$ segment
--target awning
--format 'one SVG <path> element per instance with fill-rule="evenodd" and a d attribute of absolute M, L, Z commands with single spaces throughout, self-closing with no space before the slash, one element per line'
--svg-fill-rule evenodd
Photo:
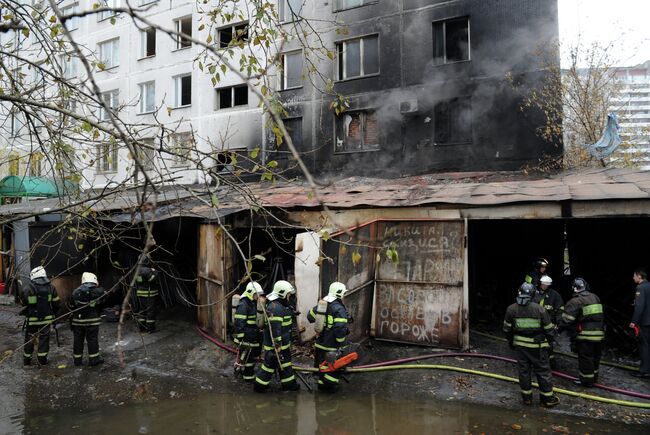
<path fill-rule="evenodd" d="M 0 196 L 9 197 L 44 197 L 48 198 L 59 197 L 69 194 L 78 190 L 78 185 L 70 181 L 55 180 L 47 177 L 19 176 L 8 176 L 0 180 Z"/>

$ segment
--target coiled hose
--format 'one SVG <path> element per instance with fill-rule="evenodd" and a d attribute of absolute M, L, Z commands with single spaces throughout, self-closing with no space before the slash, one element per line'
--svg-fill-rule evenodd
<path fill-rule="evenodd" d="M 432 369 L 452 371 L 481 376 L 511 382 L 518 383 L 518 378 L 477 370 L 445 365 L 429 364 L 403 364 L 409 362 L 436 357 L 473 357 L 486 358 L 510 362 L 517 362 L 513 359 L 494 355 L 463 353 L 436 353 L 390 361 L 385 361 L 372 364 L 350 367 L 345 370 L 346 373 L 359 373 L 406 369 Z M 573 391 L 555 387 L 553 391 L 562 394 L 605 403 L 638 408 L 650 409 L 650 403 L 644 403 L 607 398 Z M 199 334 L 220 348 L 232 353 L 237 353 L 237 349 L 223 343 L 211 336 L 201 328 L 197 327 Z M 650 399 L 650 395 L 597 384 L 599 388 L 618 393 L 646 399 Z M 317 372 L 318 368 L 310 367 L 294 366 L 295 370 L 306 372 Z M 567 379 L 576 379 L 571 376 L 560 372 L 553 373 Z M 538 387 L 537 382 L 532 385 Z"/>

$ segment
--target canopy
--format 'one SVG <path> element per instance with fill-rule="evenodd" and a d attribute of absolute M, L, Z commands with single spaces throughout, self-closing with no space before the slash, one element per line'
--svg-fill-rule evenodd
<path fill-rule="evenodd" d="M 8 176 L 0 180 L 0 196 L 13 197 L 45 197 L 49 198 L 62 196 L 78 190 L 78 185 L 70 181 L 55 180 L 47 177 L 19 176 Z"/>

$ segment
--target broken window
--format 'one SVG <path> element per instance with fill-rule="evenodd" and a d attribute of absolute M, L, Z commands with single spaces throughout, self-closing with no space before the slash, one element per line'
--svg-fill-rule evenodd
<path fill-rule="evenodd" d="M 302 86 L 302 50 L 297 50 L 297 51 L 286 53 L 282 55 L 282 73 L 281 88 L 282 90 L 300 87 Z"/>
<path fill-rule="evenodd" d="M 140 57 L 143 58 L 153 56 L 156 54 L 156 29 L 151 27 L 146 29 L 141 32 L 141 44 Z"/>
<path fill-rule="evenodd" d="M 216 101 L 215 108 L 216 110 L 229 108 L 239 106 L 248 106 L 248 89 L 247 85 L 239 85 L 237 86 L 222 88 L 216 90 Z"/>
<path fill-rule="evenodd" d="M 233 45 L 237 45 L 241 42 L 248 41 L 248 22 L 246 22 L 231 26 L 225 27 L 218 29 L 217 34 L 220 48 L 225 48 Z"/>
<path fill-rule="evenodd" d="M 469 17 L 463 17 L 454 19 L 436 22 L 433 23 L 433 36 L 434 64 L 438 65 L 455 62 L 470 60 L 469 23 Z"/>
<path fill-rule="evenodd" d="M 337 44 L 338 60 L 338 79 L 341 80 L 375 74 L 379 73 L 379 58 L 378 35 L 374 35 L 342 42 Z"/>
<path fill-rule="evenodd" d="M 376 113 L 373 111 L 356 111 L 354 112 L 346 112 L 335 118 L 336 128 L 336 137 L 335 152 L 375 150 L 379 148 L 379 140 L 378 127 Z"/>
<path fill-rule="evenodd" d="M 440 102 L 435 105 L 434 112 L 434 142 L 436 145 L 441 144 L 459 144 L 472 142 L 472 120 L 471 101 L 470 97 L 462 97 Z"/>
<path fill-rule="evenodd" d="M 184 75 L 182 76 L 178 76 L 174 78 L 175 86 L 175 107 L 182 107 L 191 105 L 192 82 L 191 75 Z"/>
<path fill-rule="evenodd" d="M 180 49 L 187 48 L 191 46 L 191 40 L 188 39 L 180 35 L 186 35 L 192 38 L 192 16 L 187 17 L 181 18 L 175 21 L 175 29 L 178 34 L 176 36 L 176 49 Z"/>
<path fill-rule="evenodd" d="M 246 149 L 231 149 L 233 150 L 217 152 L 214 157 L 215 161 L 215 171 L 219 173 L 232 173 L 241 167 L 240 160 L 244 158 L 248 153 Z"/>

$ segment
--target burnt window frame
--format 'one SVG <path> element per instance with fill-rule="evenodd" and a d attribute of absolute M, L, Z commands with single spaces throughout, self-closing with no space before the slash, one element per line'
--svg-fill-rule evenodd
<path fill-rule="evenodd" d="M 237 40 L 241 42 L 246 43 L 250 40 L 250 24 L 249 20 L 247 20 L 232 24 L 231 24 L 217 28 L 214 40 L 215 40 L 218 49 L 225 49 L 230 48 L 237 47 L 237 45 L 231 45 L 231 43 L 235 38 L 234 37 L 237 31 L 237 28 L 244 26 L 245 28 L 245 34 L 243 34 L 241 39 L 237 39 Z M 221 32 L 229 28 L 231 32 L 231 38 L 229 42 L 224 46 L 221 36 Z"/>
<path fill-rule="evenodd" d="M 378 76 L 381 74 L 381 50 L 380 33 L 375 32 L 341 40 L 335 42 L 336 49 L 335 74 L 337 82 L 340 82 Z M 343 45 L 357 40 L 360 42 L 359 55 L 359 67 L 360 75 L 349 77 L 342 77 L 343 72 L 346 68 L 346 51 Z M 377 72 L 365 74 L 363 71 L 364 61 L 364 48 L 365 44 L 364 39 L 376 38 L 377 40 Z"/>
<path fill-rule="evenodd" d="M 464 96 L 460 96 L 443 100 L 439 100 L 435 102 L 432 113 L 433 117 L 433 123 L 432 142 L 434 146 L 446 146 L 469 145 L 473 144 L 474 134 L 473 126 L 474 126 L 473 108 L 472 97 L 468 95 Z M 469 117 L 470 121 L 469 132 L 469 138 L 465 140 L 451 140 L 451 133 L 450 135 L 450 139 L 446 142 L 440 142 L 435 139 L 438 132 L 438 106 L 442 104 L 449 106 L 450 103 L 455 101 L 467 101 L 469 108 Z M 449 125 L 450 131 L 451 132 L 451 125 Z M 450 114 L 449 116 L 450 120 L 452 118 Z"/>
<path fill-rule="evenodd" d="M 249 107 L 248 88 L 247 84 L 238 84 L 240 85 L 229 86 L 225 87 L 215 88 L 215 96 L 214 111 L 235 110 L 247 108 Z M 235 97 L 236 89 L 245 89 L 246 95 L 246 104 L 235 104 Z M 230 103 L 231 103 L 229 107 L 221 107 L 221 93 L 226 91 L 230 91 Z"/>
<path fill-rule="evenodd" d="M 372 144 L 373 148 L 368 148 L 371 145 L 361 144 L 361 149 L 348 150 L 344 148 L 338 150 L 337 143 L 337 123 L 342 122 L 343 116 L 358 113 L 364 114 L 366 117 L 368 113 L 372 113 L 378 118 L 378 110 L 375 108 L 357 108 L 345 111 L 337 116 L 334 116 L 334 126 L 333 131 L 334 139 L 333 143 L 334 149 L 334 154 L 345 154 L 356 153 L 375 152 L 381 150 L 381 134 L 379 130 L 379 122 L 376 118 L 377 126 L 377 144 Z M 361 136 L 362 142 L 365 135 L 365 128 L 362 128 Z M 365 121 L 361 124 L 363 127 L 366 123 Z"/>
<path fill-rule="evenodd" d="M 433 21 L 431 26 L 432 36 L 431 40 L 432 44 L 432 53 L 433 65 L 436 66 L 466 62 L 470 62 L 472 60 L 471 37 L 471 21 L 470 16 L 461 16 Z M 464 20 L 467 22 L 467 59 L 455 60 L 448 60 L 447 33 L 447 23 Z M 444 53 L 442 57 L 442 61 L 438 61 L 439 57 L 436 56 L 436 33 L 435 26 L 442 24 L 443 46 Z"/>

